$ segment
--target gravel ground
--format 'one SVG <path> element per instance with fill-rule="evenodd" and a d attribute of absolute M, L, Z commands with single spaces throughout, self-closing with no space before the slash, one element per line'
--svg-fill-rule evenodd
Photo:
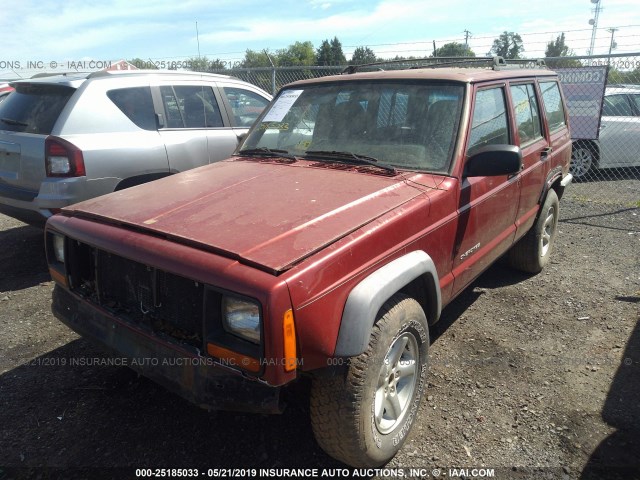
<path fill-rule="evenodd" d="M 588 202 L 578 196 L 562 200 L 560 230 L 551 264 L 538 276 L 518 274 L 499 264 L 492 267 L 447 308 L 432 334 L 429 386 L 419 417 L 402 451 L 386 468 L 423 469 L 405 475 L 471 478 L 476 471 L 458 469 L 495 469 L 493 478 L 628 478 L 640 478 L 640 247 L 640 210 L 626 203 Z M 345 467 L 325 455 L 313 439 L 308 417 L 307 381 L 298 382 L 289 393 L 289 408 L 280 417 L 203 411 L 125 368 L 99 365 L 106 356 L 58 322 L 50 312 L 51 285 L 43 252 L 42 231 L 0 215 L 0 460 L 0 480 L 11 478 L 133 478 L 135 468 L 297 468 L 340 469 Z M 70 365 L 70 359 L 84 359 L 85 365 Z M 377 473 L 381 478 L 390 472 L 362 472 L 369 477 Z M 115 467 L 127 467 L 123 470 L 100 470 Z"/>

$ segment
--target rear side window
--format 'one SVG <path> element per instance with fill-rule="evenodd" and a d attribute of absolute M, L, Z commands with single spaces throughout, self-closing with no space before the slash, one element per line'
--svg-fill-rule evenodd
<path fill-rule="evenodd" d="M 558 82 L 553 81 L 549 82 L 540 82 L 540 86 L 542 93 L 542 97 L 550 131 L 553 131 L 565 125 L 565 114 Z"/>
<path fill-rule="evenodd" d="M 0 103 L 0 130 L 5 130 L 45 135 L 49 135 L 62 110 L 76 89 L 70 87 L 55 85 L 18 84 L 15 91 L 7 97 L 5 101 Z"/>
<path fill-rule="evenodd" d="M 509 144 L 509 139 L 507 117 L 506 112 L 504 91 L 503 88 L 493 88 L 477 91 L 468 149 L 478 146 L 497 144 Z"/>
<path fill-rule="evenodd" d="M 409 95 L 403 92 L 398 92 L 391 89 L 384 89 L 381 95 L 379 102 L 380 102 L 376 124 L 377 128 L 404 125 L 407 119 Z"/>
<path fill-rule="evenodd" d="M 111 90 L 106 93 L 108 97 L 137 127 L 147 130 L 157 130 L 156 123 L 155 112 L 150 87 L 137 87 L 117 89 Z"/>
<path fill-rule="evenodd" d="M 533 84 L 524 84 L 520 85 L 514 85 L 510 87 L 515 117 L 520 139 L 521 145 L 534 141 L 542 137 L 541 131 L 539 110 L 536 98 Z"/>
<path fill-rule="evenodd" d="M 604 116 L 633 116 L 631 105 L 627 99 L 627 95 L 610 95 L 604 97 L 604 101 L 603 105 L 602 114 Z"/>
<path fill-rule="evenodd" d="M 235 126 L 242 127 L 250 127 L 270 101 L 251 91 L 239 88 L 229 87 L 224 87 L 224 92 L 232 109 Z"/>
<path fill-rule="evenodd" d="M 223 123 L 221 113 L 211 87 L 203 86 L 163 86 L 160 90 L 163 103 L 166 114 L 167 123 L 167 128 L 209 128 L 222 127 Z"/>

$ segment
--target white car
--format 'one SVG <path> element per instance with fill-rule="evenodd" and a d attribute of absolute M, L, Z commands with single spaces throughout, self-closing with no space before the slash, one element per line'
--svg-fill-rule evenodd
<path fill-rule="evenodd" d="M 627 85 L 606 88 L 603 104 L 599 137 L 599 140 L 578 140 L 574 141 L 571 166 L 571 172 L 575 178 L 585 177 L 590 172 L 595 169 L 615 168 L 640 166 L 640 110 L 640 85 Z"/>

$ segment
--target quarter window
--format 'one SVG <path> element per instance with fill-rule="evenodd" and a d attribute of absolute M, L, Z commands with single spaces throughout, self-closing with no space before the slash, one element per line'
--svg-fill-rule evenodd
<path fill-rule="evenodd" d="M 107 92 L 107 97 L 137 126 L 146 130 L 157 130 L 155 112 L 150 87 L 133 87 L 131 88 L 126 88 L 111 90 Z"/>
<path fill-rule="evenodd" d="M 209 128 L 222 127 L 223 123 L 221 113 L 211 87 L 201 86 L 163 86 L 160 90 L 163 103 L 166 114 L 166 123 L 168 128 Z"/>
<path fill-rule="evenodd" d="M 565 125 L 565 114 L 560 91 L 559 84 L 553 80 L 549 82 L 541 82 L 539 83 L 542 93 L 544 108 L 547 118 L 550 132 L 558 129 Z"/>
<path fill-rule="evenodd" d="M 522 85 L 514 85 L 510 87 L 512 101 L 521 145 L 531 142 L 542 137 L 541 130 L 539 109 L 535 94 L 534 84 L 524 84 Z"/>
<path fill-rule="evenodd" d="M 469 142 L 469 149 L 474 147 L 495 144 L 509 144 L 508 126 L 506 112 L 504 92 L 503 88 L 492 88 L 483 90 L 477 91 Z"/>
<path fill-rule="evenodd" d="M 390 89 L 385 89 L 380 96 L 380 104 L 377 117 L 377 126 L 378 128 L 390 126 L 404 125 L 407 119 L 408 105 L 408 95 L 404 93 L 400 93 Z"/>

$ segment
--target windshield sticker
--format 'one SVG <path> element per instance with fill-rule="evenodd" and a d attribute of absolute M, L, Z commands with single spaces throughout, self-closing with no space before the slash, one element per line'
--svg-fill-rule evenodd
<path fill-rule="evenodd" d="M 303 92 L 303 90 L 291 90 L 289 91 L 285 91 L 277 100 L 263 119 L 263 122 L 281 122 L 293 105 Z"/>
<path fill-rule="evenodd" d="M 312 140 L 301 140 L 294 148 L 297 150 L 304 151 L 308 150 L 312 142 L 310 141 Z"/>
<path fill-rule="evenodd" d="M 269 122 L 262 122 L 259 127 L 262 130 L 272 129 L 283 130 L 288 130 L 289 128 L 289 123 Z"/>

